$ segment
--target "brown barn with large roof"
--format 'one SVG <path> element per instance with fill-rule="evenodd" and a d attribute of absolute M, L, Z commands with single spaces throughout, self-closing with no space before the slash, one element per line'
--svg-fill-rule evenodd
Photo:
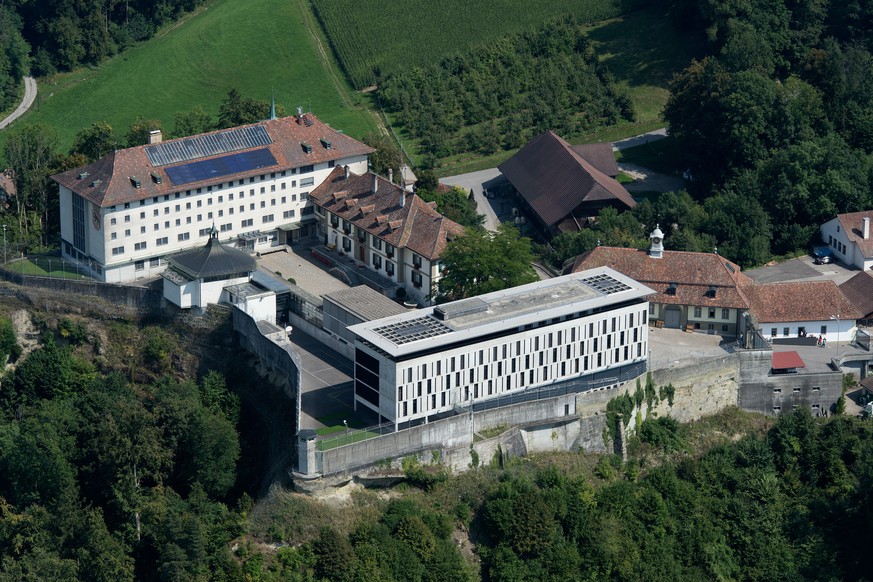
<path fill-rule="evenodd" d="M 595 144 L 583 146 L 573 146 L 551 131 L 546 131 L 526 144 L 512 157 L 497 168 L 510 182 L 527 208 L 542 228 L 549 234 L 579 230 L 589 217 L 596 216 L 602 208 L 610 206 L 622 209 L 632 208 L 637 204 L 626 189 L 613 178 L 618 172 L 609 144 Z"/>
<path fill-rule="evenodd" d="M 873 274 L 868 271 L 864 271 L 856 274 L 851 278 L 840 285 L 839 288 L 849 300 L 862 314 L 862 319 L 867 323 L 873 320 Z"/>

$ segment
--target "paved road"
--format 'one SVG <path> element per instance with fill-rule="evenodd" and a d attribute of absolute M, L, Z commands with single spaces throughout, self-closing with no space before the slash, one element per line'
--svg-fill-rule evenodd
<path fill-rule="evenodd" d="M 30 77 L 25 77 L 25 94 L 23 100 L 15 110 L 8 116 L 4 120 L 0 121 L 0 130 L 5 128 L 22 115 L 32 106 L 37 94 L 37 84 L 34 78 Z"/>
<path fill-rule="evenodd" d="M 500 223 L 497 212 L 492 206 L 491 201 L 484 196 L 483 190 L 496 181 L 504 181 L 502 174 L 495 168 L 490 168 L 485 170 L 443 178 L 439 181 L 447 185 L 460 187 L 467 191 L 473 190 L 478 212 L 486 217 L 484 227 L 491 231 L 496 230 Z"/>
<path fill-rule="evenodd" d="M 779 263 L 753 269 L 744 272 L 758 283 L 767 283 L 805 280 L 809 281 L 832 280 L 838 285 L 853 277 L 858 271 L 844 266 L 838 263 L 822 265 L 816 265 L 811 257 L 801 257 Z"/>
<path fill-rule="evenodd" d="M 667 136 L 667 128 L 661 128 L 650 132 L 617 141 L 613 143 L 613 150 L 621 150 L 637 146 L 661 139 Z"/>

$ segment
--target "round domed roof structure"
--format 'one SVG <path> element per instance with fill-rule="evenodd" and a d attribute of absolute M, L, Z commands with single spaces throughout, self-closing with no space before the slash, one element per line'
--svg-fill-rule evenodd
<path fill-rule="evenodd" d="M 191 280 L 201 279 L 208 280 L 214 280 L 243 276 L 256 270 L 256 260 L 247 253 L 236 249 L 226 247 L 220 243 L 217 237 L 217 232 L 213 226 L 208 243 L 201 248 L 176 254 L 168 258 L 169 267 Z"/>

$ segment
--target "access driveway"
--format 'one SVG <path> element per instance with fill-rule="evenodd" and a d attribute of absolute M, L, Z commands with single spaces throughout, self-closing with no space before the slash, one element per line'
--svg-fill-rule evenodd
<path fill-rule="evenodd" d="M 820 265 L 814 264 L 812 257 L 802 257 L 745 271 L 745 273 L 758 283 L 769 283 L 804 280 L 806 281 L 833 280 L 838 286 L 859 272 L 840 263 Z"/>

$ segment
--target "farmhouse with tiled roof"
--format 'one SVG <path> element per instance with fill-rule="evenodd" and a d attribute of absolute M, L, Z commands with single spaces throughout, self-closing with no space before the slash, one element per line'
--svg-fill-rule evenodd
<path fill-rule="evenodd" d="M 403 287 L 410 298 L 416 302 L 430 304 L 433 289 L 440 277 L 442 268 L 439 259 L 447 243 L 451 238 L 463 235 L 464 227 L 436 212 L 435 205 L 372 173 L 359 175 L 346 168 L 337 167 L 310 196 L 319 217 L 319 234 L 324 236 L 325 243 Z"/>
<path fill-rule="evenodd" d="M 553 132 L 548 131 L 531 140 L 512 157 L 498 167 L 517 192 L 522 203 L 537 222 L 549 234 L 579 230 L 589 217 L 596 216 L 603 207 L 610 206 L 622 209 L 632 208 L 637 204 L 626 189 L 613 178 L 619 173 L 609 145 L 572 146 Z"/>
<path fill-rule="evenodd" d="M 90 164 L 52 176 L 59 186 L 62 247 L 63 256 L 88 268 L 97 279 L 110 282 L 121 282 L 157 275 L 165 269 L 167 256 L 205 243 L 214 224 L 223 240 L 252 253 L 315 234 L 313 207 L 308 201 L 308 193 L 325 179 L 335 165 L 345 165 L 363 173 L 372 148 L 333 129 L 310 114 L 298 110 L 298 115 L 163 142 L 160 131 L 152 131 L 149 144 L 115 151 Z"/>

